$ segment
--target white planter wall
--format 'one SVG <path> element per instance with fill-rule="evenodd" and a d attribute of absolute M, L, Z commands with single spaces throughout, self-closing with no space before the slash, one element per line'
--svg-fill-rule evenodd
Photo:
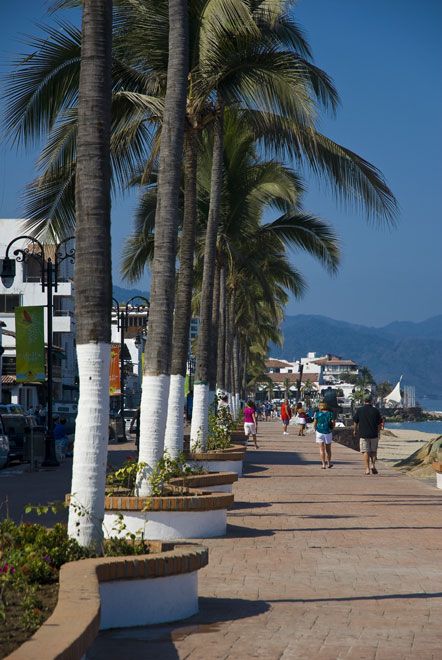
<path fill-rule="evenodd" d="M 197 571 L 171 576 L 136 580 L 120 580 L 100 583 L 101 613 L 100 630 L 157 624 L 167 622 L 171 622 L 190 617 L 198 612 L 198 584 Z"/>
<path fill-rule="evenodd" d="M 196 461 L 188 460 L 186 463 L 193 467 L 202 467 L 210 472 L 235 472 L 238 476 L 242 476 L 243 470 L 243 460 L 237 460 L 236 461 L 230 460 L 224 460 Z M 211 491 L 211 488 L 206 489 Z"/>
<path fill-rule="evenodd" d="M 125 537 L 127 533 L 143 534 L 146 539 L 167 541 L 181 539 L 218 537 L 226 535 L 227 513 L 226 509 L 190 512 L 159 511 L 106 511 L 103 526 L 105 539 L 114 536 Z M 126 528 L 120 532 L 113 528 L 116 523 L 116 518 L 119 513 L 123 514 Z"/>
<path fill-rule="evenodd" d="M 442 489 L 442 473 L 436 472 L 436 484 L 438 489 Z"/>

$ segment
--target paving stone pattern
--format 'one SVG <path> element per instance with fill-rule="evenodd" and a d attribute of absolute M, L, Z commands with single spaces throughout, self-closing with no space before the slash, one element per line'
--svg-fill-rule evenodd
<path fill-rule="evenodd" d="M 207 540 L 210 564 L 199 573 L 200 613 L 186 622 L 102 633 L 87 656 L 89 660 L 116 659 L 134 660 L 143 658 L 196 660 L 261 658 L 276 659 L 435 660 L 442 659 L 442 595 L 441 560 L 442 532 L 441 493 L 434 487 L 402 475 L 380 464 L 379 475 L 364 476 L 360 455 L 340 445 L 332 446 L 335 463 L 333 469 L 321 470 L 313 434 L 300 439 L 293 431 L 284 437 L 277 422 L 260 423 L 259 434 L 260 450 L 248 450 L 245 476 L 234 486 L 235 504 L 229 514 L 229 529 L 227 538 Z"/>

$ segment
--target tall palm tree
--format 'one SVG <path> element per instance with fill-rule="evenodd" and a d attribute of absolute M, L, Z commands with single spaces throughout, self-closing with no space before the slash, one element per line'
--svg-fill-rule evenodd
<path fill-rule="evenodd" d="M 187 0 L 169 0 L 169 54 L 167 70 L 167 84 L 162 125 L 157 204 L 155 222 L 154 255 L 152 266 L 152 277 L 149 319 L 149 333 L 145 351 L 145 368 L 143 379 L 140 420 L 140 437 L 139 460 L 147 464 L 137 486 L 141 494 L 148 494 L 150 489 L 147 477 L 163 454 L 170 380 L 173 313 L 174 307 L 176 247 L 179 219 L 179 199 L 185 116 L 188 67 L 188 11 Z"/>
<path fill-rule="evenodd" d="M 76 183 L 76 256 L 74 281 L 76 298 L 76 340 L 80 385 L 69 516 L 69 534 L 78 538 L 81 545 L 100 548 L 102 537 L 102 523 L 104 516 L 104 493 L 107 458 L 109 412 L 109 369 L 111 338 L 111 300 L 112 292 L 111 269 L 110 207 L 111 52 L 112 44 L 112 0 L 84 0 L 82 26 L 81 63 L 79 87 Z"/>
<path fill-rule="evenodd" d="M 381 217 L 389 217 L 394 209 L 394 199 L 378 171 L 355 154 L 316 132 L 312 118 L 317 103 L 334 107 L 337 95 L 327 76 L 311 64 L 308 45 L 287 11 L 291 3 L 280 0 L 275 2 L 240 0 L 190 0 L 191 41 L 187 113 L 189 125 L 200 131 L 210 123 L 218 122 L 217 131 L 222 129 L 222 107 L 232 104 L 241 107 L 244 119 L 254 127 L 255 136 L 264 146 L 285 151 L 327 177 L 340 196 L 359 200 Z M 29 189 L 27 214 L 36 233 L 72 225 L 74 220 L 73 181 L 76 159 L 76 94 L 78 87 L 79 43 L 77 30 L 63 23 L 63 30 L 54 29 L 37 43 L 34 55 L 21 63 L 10 84 L 8 122 L 10 132 L 27 140 L 48 132 L 49 139 L 41 158 L 42 174 Z M 132 181 L 135 172 L 142 171 L 142 181 L 148 182 L 158 156 L 168 57 L 168 16 L 166 0 L 118 0 L 113 68 L 112 147 L 113 180 L 115 187 L 123 187 Z M 59 0 L 60 5 L 74 4 L 69 0 Z M 210 291 L 211 286 L 209 272 L 206 290 Z M 202 304 L 211 303 L 209 294 Z"/>

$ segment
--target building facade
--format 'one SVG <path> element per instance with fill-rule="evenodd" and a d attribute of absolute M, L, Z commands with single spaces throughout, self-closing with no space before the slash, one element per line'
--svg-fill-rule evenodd
<path fill-rule="evenodd" d="M 45 306 L 44 322 L 45 344 L 47 352 L 47 322 L 46 313 L 47 295 L 41 286 L 41 268 L 36 259 L 31 256 L 21 262 L 16 262 L 16 272 L 13 281 L 4 283 L 0 280 L 0 321 L 4 323 L 2 339 L 4 351 L 2 358 L 2 401 L 18 403 L 27 408 L 46 401 L 46 386 L 34 383 L 26 384 L 16 384 L 15 308 L 19 306 Z M 58 276 L 58 288 L 53 293 L 53 401 L 74 402 L 78 399 L 78 374 L 76 358 L 74 305 L 73 264 L 67 259 L 60 264 Z M 23 220 L 0 219 L 0 259 L 4 258 L 8 244 L 15 238 L 25 233 Z M 13 249 L 30 247 L 29 242 L 24 240 L 13 245 Z M 45 246 L 45 254 L 53 258 L 53 246 Z"/>

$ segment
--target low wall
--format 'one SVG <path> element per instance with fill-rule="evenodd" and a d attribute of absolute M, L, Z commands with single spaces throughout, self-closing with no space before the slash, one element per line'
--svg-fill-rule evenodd
<path fill-rule="evenodd" d="M 202 546 L 190 544 L 176 544 L 150 543 L 154 554 L 126 557 L 116 557 L 81 560 L 63 565 L 60 571 L 60 584 L 58 602 L 53 614 L 28 641 L 7 657 L 11 660 L 79 660 L 92 645 L 100 629 L 112 627 L 145 625 L 175 620 L 190 616 L 198 611 L 197 584 L 197 571 L 208 563 L 208 550 Z M 146 604 L 147 600 L 155 606 L 155 613 Z"/>
<path fill-rule="evenodd" d="M 212 492 L 232 492 L 233 483 L 238 480 L 238 474 L 234 472 L 223 471 L 219 472 L 212 472 L 212 471 L 206 474 L 193 474 L 181 478 L 174 478 L 169 481 L 170 485 L 178 487 L 195 488 L 203 489 Z"/>
<path fill-rule="evenodd" d="M 229 493 L 209 493 L 192 489 L 192 494 L 185 496 L 176 495 L 161 497 L 123 497 L 111 496 L 105 498 L 105 514 L 103 528 L 106 537 L 116 536 L 125 537 L 127 533 L 142 534 L 148 539 L 170 540 L 224 536 L 226 532 L 227 518 L 227 510 L 234 501 L 234 496 Z M 119 514 L 123 515 L 125 528 L 121 530 L 117 520 Z"/>
<path fill-rule="evenodd" d="M 337 428 L 333 430 L 333 441 L 343 445 L 352 449 L 359 452 L 360 444 L 360 438 L 358 433 L 354 438 L 352 428 Z"/>

